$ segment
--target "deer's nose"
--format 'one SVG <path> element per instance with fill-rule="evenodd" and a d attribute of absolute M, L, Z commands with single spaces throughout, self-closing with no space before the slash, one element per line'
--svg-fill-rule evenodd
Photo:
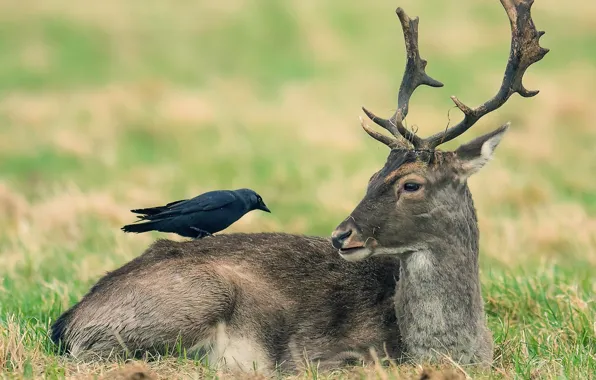
<path fill-rule="evenodd" d="M 349 228 L 345 230 L 337 230 L 333 232 L 332 237 L 332 244 L 334 248 L 338 249 L 342 249 L 346 241 L 353 233 L 354 232 L 352 228 Z"/>

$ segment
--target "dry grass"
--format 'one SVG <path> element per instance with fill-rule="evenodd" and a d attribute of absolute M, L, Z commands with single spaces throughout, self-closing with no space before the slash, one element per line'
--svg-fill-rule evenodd
<path fill-rule="evenodd" d="M 103 1 L 92 5 L 56 0 L 38 2 L 0 1 L 0 89 L 0 332 L 0 377 L 111 378 L 129 379 L 226 377 L 231 375 L 213 373 L 190 360 L 167 358 L 151 363 L 75 363 L 54 355 L 46 333 L 51 320 L 82 296 L 99 276 L 138 255 L 157 235 L 124 236 L 118 228 L 132 219 L 128 209 L 191 196 L 213 188 L 254 187 L 274 210 L 273 215 L 249 214 L 228 231 L 282 231 L 326 235 L 358 202 L 370 175 L 383 164 L 387 151 L 362 132 L 357 121 L 363 104 L 381 114 L 390 114 L 403 62 L 403 47 L 393 9 L 402 5 L 411 16 L 421 16 L 421 53 L 430 60 L 428 71 L 447 85 L 441 89 L 420 89 L 413 99 L 409 119 L 424 136 L 445 127 L 453 93 L 472 106 L 492 95 L 498 86 L 506 59 L 509 27 L 498 2 L 443 1 L 309 2 L 240 1 L 212 2 Z M 472 373 L 472 377 L 584 378 L 593 372 L 596 361 L 596 283 L 592 274 L 596 264 L 596 129 L 595 88 L 596 7 L 590 2 L 541 0 L 534 5 L 535 24 L 548 31 L 542 42 L 552 52 L 526 75 L 526 86 L 542 90 L 537 97 L 525 100 L 515 95 L 504 108 L 482 120 L 467 136 L 449 144 L 450 148 L 511 119 L 513 125 L 491 164 L 470 181 L 481 226 L 482 276 L 489 320 L 498 348 L 494 368 L 488 373 Z M 466 378 L 465 370 L 448 365 L 422 376 L 423 368 L 355 369 L 319 375 L 315 369 L 296 378 Z M 452 123 L 460 117 L 454 109 L 450 111 Z"/>

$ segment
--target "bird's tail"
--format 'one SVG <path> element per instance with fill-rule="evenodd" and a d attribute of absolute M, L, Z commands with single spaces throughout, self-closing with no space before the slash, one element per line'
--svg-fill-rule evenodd
<path fill-rule="evenodd" d="M 153 221 L 151 222 L 141 223 L 129 224 L 122 227 L 121 230 L 125 232 L 132 233 L 141 233 L 156 230 L 157 224 L 161 221 Z"/>

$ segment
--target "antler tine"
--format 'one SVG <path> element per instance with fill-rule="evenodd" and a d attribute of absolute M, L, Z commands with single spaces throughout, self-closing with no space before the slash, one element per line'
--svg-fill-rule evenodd
<path fill-rule="evenodd" d="M 457 137 L 466 131 L 477 122 L 480 118 L 502 106 L 515 92 L 524 97 L 531 97 L 537 95 L 539 90 L 527 91 L 522 82 L 524 73 L 530 65 L 541 60 L 550 50 L 539 46 L 539 39 L 546 32 L 537 31 L 531 17 L 531 6 L 535 0 L 500 0 L 509 18 L 511 27 L 511 45 L 509 58 L 505 71 L 502 84 L 496 96 L 476 108 L 471 108 L 465 105 L 455 96 L 450 97 L 456 105 L 464 114 L 464 119 L 456 125 L 444 131 L 429 137 L 423 141 L 423 145 L 431 149 L 435 148 L 439 145 Z"/>
<path fill-rule="evenodd" d="M 363 107 L 365 114 L 374 122 L 387 130 L 395 137 L 403 136 L 407 140 L 416 148 L 423 144 L 423 140 L 413 132 L 406 129 L 402 123 L 403 119 L 407 116 L 410 98 L 417 87 L 421 85 L 427 85 L 433 87 L 442 87 L 443 84 L 427 75 L 425 71 L 427 61 L 420 57 L 418 45 L 418 16 L 411 20 L 402 8 L 397 8 L 396 13 L 401 23 L 404 36 L 407 55 L 407 60 L 404 75 L 399 89 L 398 98 L 398 106 L 393 116 L 389 119 L 382 119 Z"/>
<path fill-rule="evenodd" d="M 380 133 L 372 129 L 367 125 L 365 123 L 361 116 L 360 119 L 361 126 L 365 131 L 370 136 L 376 140 L 386 145 L 391 148 L 394 148 L 398 146 L 398 140 L 388 136 Z"/>

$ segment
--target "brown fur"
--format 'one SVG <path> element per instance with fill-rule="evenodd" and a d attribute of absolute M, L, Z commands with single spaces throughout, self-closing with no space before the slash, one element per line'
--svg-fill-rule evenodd
<path fill-rule="evenodd" d="M 79 303 L 62 315 L 52 328 L 54 341 L 62 341 L 67 351 L 78 357 L 107 357 L 111 354 L 125 354 L 124 346 L 132 354 L 141 355 L 145 352 L 164 354 L 179 341 L 182 348 L 202 353 L 216 352 L 218 325 L 225 324 L 226 335 L 251 341 L 266 360 L 261 366 L 270 371 L 277 365 L 284 369 L 301 368 L 304 356 L 324 367 L 335 367 L 348 360 L 367 358 L 370 346 L 380 353 L 388 352 L 392 357 L 400 357 L 400 345 L 393 303 L 393 297 L 399 264 L 391 258 L 373 259 L 356 264 L 341 260 L 327 239 L 276 233 L 257 234 L 227 234 L 189 242 L 157 241 L 142 255 L 102 278 Z"/>

